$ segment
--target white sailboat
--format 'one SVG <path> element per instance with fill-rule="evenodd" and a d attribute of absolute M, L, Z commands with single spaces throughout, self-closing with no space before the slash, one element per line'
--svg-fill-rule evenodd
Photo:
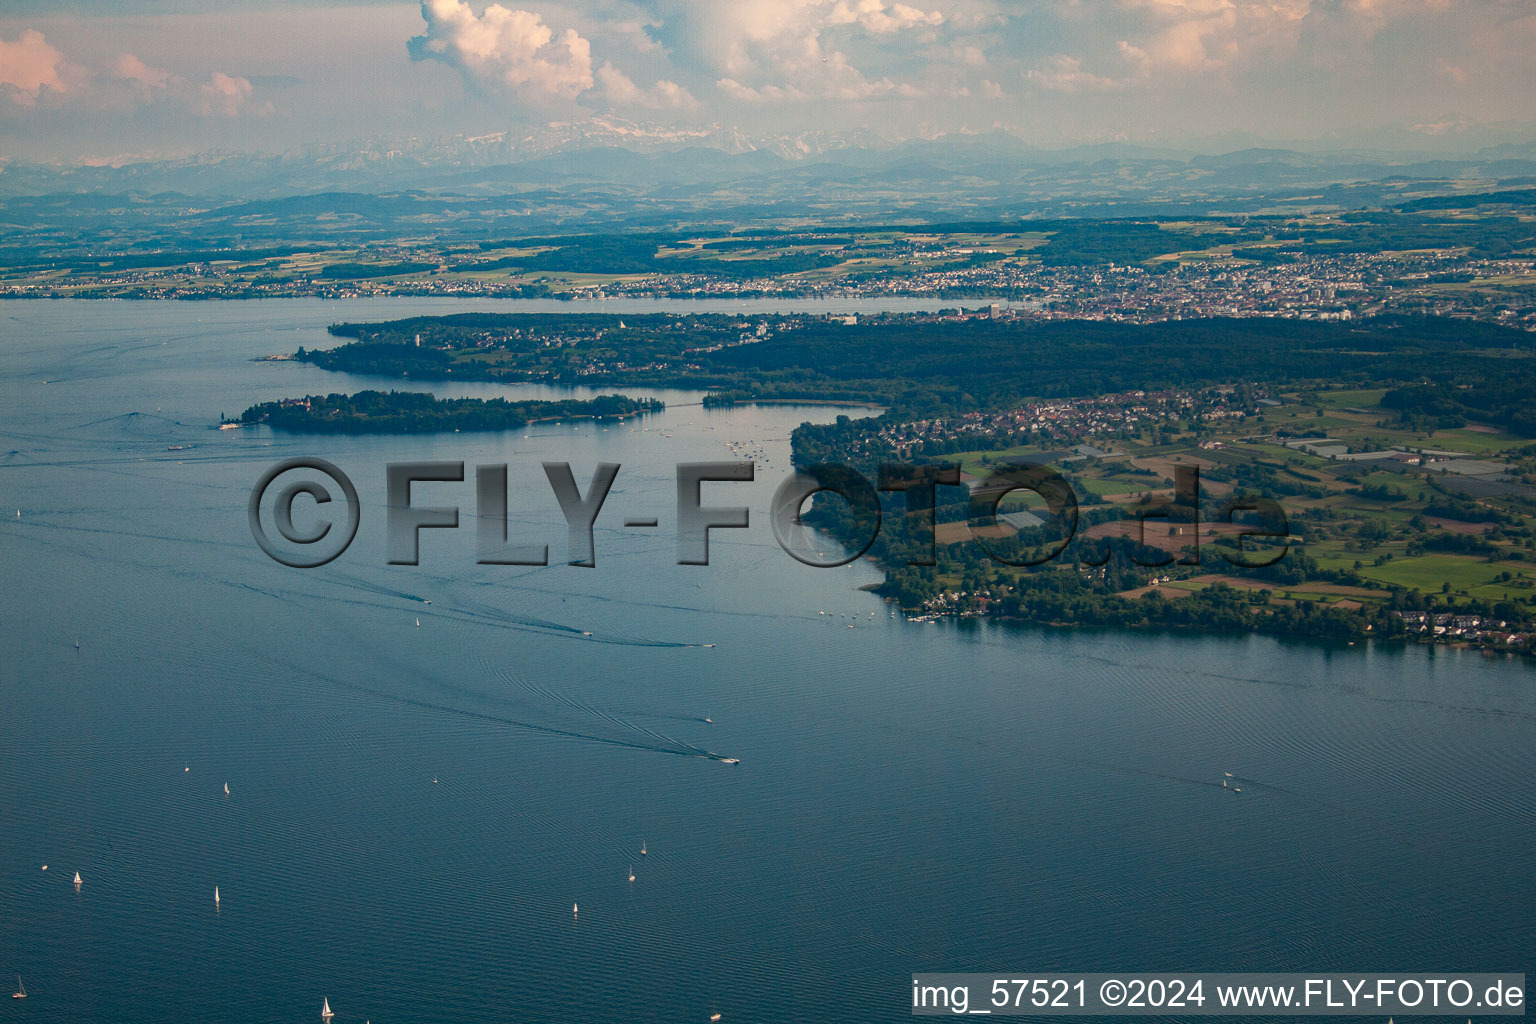
<path fill-rule="evenodd" d="M 216 885 L 215 889 L 214 900 L 216 906 L 220 904 L 220 895 L 218 886 Z"/>
<path fill-rule="evenodd" d="M 223 785 L 224 792 L 226 796 L 230 795 L 229 787 L 227 781 Z"/>
<path fill-rule="evenodd" d="M 12 999 L 24 999 L 28 997 L 21 978 L 18 974 L 18 991 L 12 994 Z"/>
<path fill-rule="evenodd" d="M 646 843 L 643 840 L 640 853 L 643 856 L 647 855 Z"/>
<path fill-rule="evenodd" d="M 579 916 L 579 905 L 573 902 L 573 917 Z"/>
<path fill-rule="evenodd" d="M 76 871 L 73 879 L 73 883 L 77 888 L 81 886 L 82 880 L 80 873 Z"/>
<path fill-rule="evenodd" d="M 628 877 L 628 881 L 632 883 L 636 878 L 635 873 L 634 875 L 632 864 L 629 868 Z"/>
<path fill-rule="evenodd" d="M 323 998 L 323 1002 L 321 1014 L 321 1018 L 324 1020 L 329 1020 L 334 1017 L 334 1012 L 329 1008 L 328 999 Z"/>

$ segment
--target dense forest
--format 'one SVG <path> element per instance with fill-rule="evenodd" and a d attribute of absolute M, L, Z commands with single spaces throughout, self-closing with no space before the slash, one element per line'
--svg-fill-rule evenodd
<path fill-rule="evenodd" d="M 300 357 L 329 369 L 429 379 L 480 379 L 634 387 L 685 387 L 711 390 L 728 399 L 811 398 L 877 402 L 904 416 L 940 415 L 1013 405 L 1027 398 L 1081 397 L 1125 391 L 1263 379 L 1275 383 L 1304 379 L 1414 386 L 1430 381 L 1528 381 L 1536 378 L 1528 333 L 1485 323 L 1436 318 L 1380 317 L 1355 323 L 1266 319 L 1209 319 L 1130 324 L 1095 321 L 1016 322 L 931 315 L 883 315 L 848 325 L 824 317 L 652 316 L 467 314 L 375 324 L 339 324 L 331 332 L 359 340 L 328 351 L 300 352 Z M 1527 382 L 1483 394 L 1505 396 L 1508 413 L 1498 421 L 1536 436 L 1528 417 L 1519 416 L 1518 395 L 1531 393 Z M 766 336 L 742 339 L 761 325 Z"/>
<path fill-rule="evenodd" d="M 1446 373 L 1435 381 L 1410 385 L 1388 391 L 1381 404 L 1399 412 L 1405 423 L 1417 428 L 1444 429 L 1462 426 L 1470 419 L 1496 424 L 1521 437 L 1536 437 L 1536 366 L 1528 359 L 1474 360 L 1465 365 L 1449 367 Z"/>
<path fill-rule="evenodd" d="M 353 395 L 335 394 L 259 404 L 246 409 L 238 421 L 245 424 L 265 424 L 276 429 L 306 433 L 425 433 L 446 431 L 507 430 L 538 421 L 596 418 L 619 418 L 663 410 L 663 403 L 653 399 L 633 399 L 617 394 L 586 400 L 536 401 L 510 402 L 504 399 L 439 399 L 424 393 L 365 391 Z"/>

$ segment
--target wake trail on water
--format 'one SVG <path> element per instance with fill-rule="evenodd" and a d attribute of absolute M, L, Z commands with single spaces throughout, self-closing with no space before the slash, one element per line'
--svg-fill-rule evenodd
<path fill-rule="evenodd" d="M 726 756 L 689 745 L 666 745 L 606 736 L 532 722 L 393 693 L 271 658 L 266 659 L 286 670 L 289 675 L 308 677 L 335 690 L 355 693 L 400 706 L 545 735 L 627 749 L 677 756 L 723 761 Z M 436 685 L 451 689 L 445 681 L 435 680 Z"/>
<path fill-rule="evenodd" d="M 632 732 L 650 741 L 681 751 L 689 752 L 701 756 L 710 756 L 710 752 L 696 745 L 642 725 L 615 712 L 541 686 L 526 678 L 509 672 L 495 665 L 486 665 L 487 671 L 495 678 L 541 699 Z M 699 717 L 670 716 L 682 721 L 699 722 Z"/>

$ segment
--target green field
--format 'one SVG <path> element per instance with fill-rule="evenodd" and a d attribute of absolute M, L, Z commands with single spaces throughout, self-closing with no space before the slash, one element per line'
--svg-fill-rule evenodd
<path fill-rule="evenodd" d="M 1444 583 L 1449 582 L 1453 591 L 1464 592 L 1474 588 L 1492 584 L 1497 576 L 1504 571 L 1516 571 L 1508 563 L 1487 561 L 1481 558 L 1453 555 L 1430 554 L 1407 558 L 1398 558 L 1379 567 L 1368 564 L 1359 571 L 1362 576 L 1409 588 L 1415 588 L 1425 592 L 1439 592 Z"/>
<path fill-rule="evenodd" d="M 1383 388 L 1359 389 L 1323 392 L 1313 396 L 1314 400 L 1327 407 L 1336 409 L 1343 408 L 1372 408 L 1378 406 L 1387 389 Z"/>

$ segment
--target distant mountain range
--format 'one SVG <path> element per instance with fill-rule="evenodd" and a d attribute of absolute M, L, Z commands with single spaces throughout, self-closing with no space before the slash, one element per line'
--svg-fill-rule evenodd
<path fill-rule="evenodd" d="M 1450 196 L 1536 187 L 1536 146 L 1499 146 L 1454 159 L 1250 148 L 1218 155 L 1114 144 L 1045 151 L 1008 134 L 959 134 L 895 143 L 868 135 L 817 131 L 752 138 L 730 128 L 677 129 L 604 118 L 475 136 L 315 146 L 278 155 L 220 154 L 110 166 L 0 165 L 0 259 L 24 262 L 72 253 L 129 252 L 159 248 L 194 249 L 386 245 L 401 240 L 453 245 L 538 235 L 712 227 L 1005 222 L 1031 218 L 1184 217 L 1394 208 L 1428 211 Z"/>
<path fill-rule="evenodd" d="M 959 177 L 979 187 L 991 183 L 1001 198 L 1032 199 L 1064 196 L 1073 186 L 1085 189 L 1081 198 L 1103 197 L 1118 189 L 1123 199 L 1180 198 L 1168 186 L 1188 185 L 1190 200 L 1291 187 L 1392 181 L 1536 179 L 1536 144 L 1490 147 L 1460 158 L 1352 153 L 1308 153 L 1285 149 L 1246 149 L 1218 156 L 1116 143 L 1052 150 L 1037 148 L 1009 134 L 952 134 L 924 140 L 891 142 L 867 132 L 842 133 L 820 130 L 753 137 L 731 127 L 679 128 L 599 117 L 465 137 L 381 140 L 307 147 L 276 155 L 208 153 L 182 159 L 128 163 L 118 166 L 60 166 L 16 162 L 0 163 L 0 198 L 63 193 L 162 194 L 229 200 L 344 191 L 371 193 L 412 190 L 505 194 L 604 181 L 628 190 L 702 183 L 754 183 L 777 175 L 802 184 L 862 183 L 899 190 L 907 200 L 922 200 L 925 183 L 943 188 Z"/>

